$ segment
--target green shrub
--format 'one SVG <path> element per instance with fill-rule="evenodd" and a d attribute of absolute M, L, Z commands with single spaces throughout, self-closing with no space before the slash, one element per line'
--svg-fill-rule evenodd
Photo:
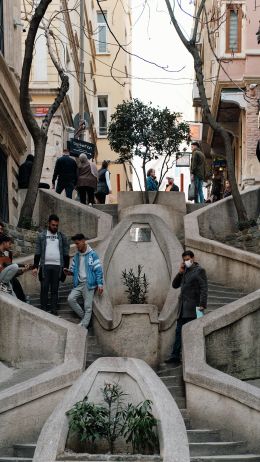
<path fill-rule="evenodd" d="M 126 395 L 118 384 L 105 384 L 102 390 L 104 404 L 96 404 L 89 402 L 87 395 L 83 400 L 76 403 L 67 413 L 69 420 L 69 428 L 73 434 L 74 432 L 81 442 L 89 442 L 93 443 L 101 439 L 105 439 L 108 443 L 110 452 L 114 454 L 115 441 L 122 436 L 127 443 L 131 443 L 133 452 L 149 451 L 152 452 L 158 450 L 159 445 L 156 431 L 157 421 L 153 416 L 151 412 L 152 401 L 147 400 L 135 406 L 131 403 L 125 404 L 124 399 Z"/>
<path fill-rule="evenodd" d="M 122 271 L 122 276 L 123 284 L 128 288 L 124 290 L 127 294 L 128 301 L 132 304 L 142 304 L 146 303 L 146 298 L 147 296 L 149 283 L 148 283 L 145 272 L 142 276 L 142 272 L 143 266 L 138 264 L 137 272 L 136 276 L 134 272 L 132 267 L 127 273 L 126 269 Z"/>

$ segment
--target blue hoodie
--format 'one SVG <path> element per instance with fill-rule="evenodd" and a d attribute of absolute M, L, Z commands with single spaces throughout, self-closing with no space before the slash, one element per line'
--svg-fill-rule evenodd
<path fill-rule="evenodd" d="M 85 261 L 85 265 L 87 278 L 86 282 L 89 290 L 94 289 L 98 286 L 103 286 L 103 272 L 99 258 L 96 252 L 88 245 L 87 251 L 84 257 Z M 73 283 L 74 287 L 77 287 L 79 283 L 79 272 L 80 252 L 77 252 L 73 258 L 72 263 L 70 269 L 73 274 Z"/>

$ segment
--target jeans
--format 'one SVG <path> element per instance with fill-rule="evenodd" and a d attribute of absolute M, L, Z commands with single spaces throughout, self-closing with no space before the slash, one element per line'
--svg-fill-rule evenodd
<path fill-rule="evenodd" d="M 177 321 L 176 331 L 175 336 L 175 341 L 174 343 L 172 352 L 171 357 L 175 359 L 176 360 L 180 360 L 181 349 L 182 343 L 182 327 L 187 323 L 195 319 L 196 318 L 179 318 Z"/>
<path fill-rule="evenodd" d="M 66 183 L 60 180 L 58 180 L 56 188 L 56 192 L 60 195 L 65 188 L 66 197 L 72 199 L 72 195 L 74 188 L 74 184 L 72 183 Z"/>
<path fill-rule="evenodd" d="M 68 297 L 68 302 L 73 311 L 82 319 L 82 324 L 87 328 L 91 320 L 92 312 L 92 307 L 95 289 L 88 289 L 86 282 L 80 282 L 77 287 L 73 288 L 71 292 Z M 82 309 L 77 300 L 83 296 L 84 304 L 84 310 Z"/>
<path fill-rule="evenodd" d="M 195 203 L 204 203 L 203 185 L 203 180 L 198 177 L 195 175 L 194 174 L 194 179 L 196 190 Z"/>
<path fill-rule="evenodd" d="M 51 312 L 56 314 L 57 310 L 58 300 L 58 293 L 60 277 L 60 265 L 44 265 L 41 283 L 41 294 L 40 292 L 41 309 L 48 312 L 48 299 L 49 287 L 51 291 Z"/>
<path fill-rule="evenodd" d="M 12 287 L 11 281 L 15 276 L 19 269 L 18 265 L 16 264 L 11 264 L 9 265 L 1 271 L 0 276 L 0 282 L 6 284 L 12 291 L 12 295 L 16 296 L 15 295 Z"/>

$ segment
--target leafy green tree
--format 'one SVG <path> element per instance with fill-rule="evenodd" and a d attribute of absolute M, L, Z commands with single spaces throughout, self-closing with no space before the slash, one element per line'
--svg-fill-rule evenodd
<path fill-rule="evenodd" d="M 146 185 L 146 167 L 148 162 L 162 158 L 162 165 L 159 178 L 159 187 L 166 174 L 173 165 L 182 142 L 187 141 L 189 136 L 189 128 L 187 123 L 182 120 L 180 113 L 172 112 L 167 108 L 161 109 L 157 107 L 152 107 L 151 103 L 147 105 L 142 102 L 138 99 L 134 99 L 129 101 L 125 101 L 117 106 L 115 112 L 111 117 L 108 133 L 108 138 L 110 146 L 113 150 L 119 154 L 118 163 L 129 163 L 135 171 L 137 175 L 141 189 L 141 182 L 133 162 L 135 157 L 140 157 L 142 164 L 142 172 L 144 181 L 145 195 L 146 202 L 149 203 Z"/>

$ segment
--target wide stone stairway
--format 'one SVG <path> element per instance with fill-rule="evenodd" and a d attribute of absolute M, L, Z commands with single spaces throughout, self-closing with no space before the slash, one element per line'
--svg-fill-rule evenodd
<path fill-rule="evenodd" d="M 213 429 L 197 428 L 193 427 L 186 408 L 185 389 L 182 377 L 182 367 L 170 367 L 163 364 L 157 372 L 159 376 L 166 386 L 175 400 L 183 417 L 186 426 L 190 452 L 190 458 L 191 462 L 260 462 L 260 454 L 250 454 L 247 450 L 247 445 L 245 441 L 235 441 L 226 439 L 222 440 L 219 429 Z M 17 444 L 13 446 L 13 457 L 0 457 L 0 462 L 32 462 L 33 457 L 36 445 L 32 444 Z M 97 345 L 94 336 L 90 336 L 91 342 L 89 347 L 95 355 L 97 351 Z"/>
<path fill-rule="evenodd" d="M 247 450 L 247 445 L 245 441 L 235 441 L 223 440 L 218 429 L 193 428 L 186 405 L 185 390 L 182 374 L 182 367 L 172 367 L 162 364 L 157 372 L 159 376 L 166 386 L 174 398 L 180 410 L 186 425 L 189 442 L 191 462 L 245 462 L 249 461 L 260 462 L 260 454 L 249 454 Z M 209 285 L 208 312 L 212 311 L 224 305 L 240 298 L 245 294 L 233 288 L 227 287 L 209 280 Z M 26 444 L 14 444 L 12 456 L 0 457 L 0 462 L 32 462 L 33 455 L 35 450 L 36 443 L 30 443 Z M 80 321 L 68 305 L 67 300 L 68 294 L 72 287 L 68 284 L 61 284 L 59 294 L 59 306 L 58 315 L 62 318 L 75 323 Z M 104 355 L 90 327 L 88 334 L 88 348 L 86 368 L 94 361 L 98 358 Z M 40 305 L 39 294 L 34 294 L 30 296 L 30 303 L 36 307 Z"/>

